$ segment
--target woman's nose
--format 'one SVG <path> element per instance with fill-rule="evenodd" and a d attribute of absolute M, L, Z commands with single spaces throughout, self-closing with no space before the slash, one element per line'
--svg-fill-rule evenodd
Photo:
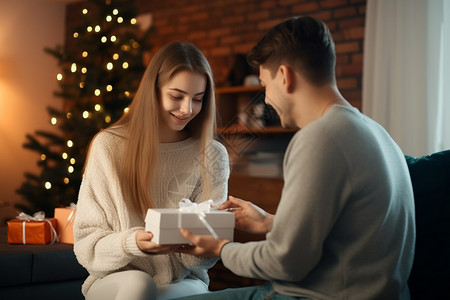
<path fill-rule="evenodd" d="M 192 101 L 190 99 L 185 99 L 181 105 L 180 110 L 183 114 L 191 114 L 192 112 Z"/>

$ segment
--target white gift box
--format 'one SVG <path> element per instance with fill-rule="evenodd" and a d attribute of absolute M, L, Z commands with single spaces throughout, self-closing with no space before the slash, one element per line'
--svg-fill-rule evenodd
<path fill-rule="evenodd" d="M 151 232 L 154 236 L 152 241 L 159 244 L 183 244 L 190 243 L 181 234 L 179 229 L 184 228 L 190 230 L 192 233 L 200 235 L 211 235 L 210 231 L 207 227 L 201 220 L 196 212 L 189 212 L 181 211 L 178 209 L 165 209 L 148 209 L 148 210 L 145 220 L 146 223 L 145 230 Z M 219 238 L 232 241 L 233 238 L 235 219 L 234 213 L 221 210 L 211 210 L 208 212 L 203 212 L 205 221 L 211 226 Z"/>

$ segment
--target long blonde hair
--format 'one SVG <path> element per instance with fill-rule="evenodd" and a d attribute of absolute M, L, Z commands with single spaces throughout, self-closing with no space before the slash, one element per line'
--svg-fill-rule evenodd
<path fill-rule="evenodd" d="M 122 117 L 111 129 L 116 125 L 124 125 L 127 129 L 127 138 L 120 177 L 123 192 L 126 202 L 130 204 L 129 208 L 141 213 L 145 214 L 148 208 L 155 207 L 150 190 L 155 167 L 158 160 L 159 138 L 159 116 L 158 112 L 159 98 L 159 88 L 171 79 L 174 75 L 183 70 L 188 70 L 205 75 L 207 82 L 201 111 L 186 127 L 192 137 L 200 140 L 200 145 L 202 172 L 202 179 L 205 186 L 204 191 L 208 194 L 212 181 L 206 169 L 207 165 L 206 148 L 213 140 L 216 123 L 216 114 L 213 76 L 211 68 L 207 60 L 198 48 L 188 42 L 175 42 L 162 47 L 153 57 L 144 74 L 137 92 L 129 108 L 129 112 Z"/>

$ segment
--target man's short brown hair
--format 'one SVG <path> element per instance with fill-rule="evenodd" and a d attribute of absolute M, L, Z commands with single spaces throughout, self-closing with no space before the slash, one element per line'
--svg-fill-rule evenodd
<path fill-rule="evenodd" d="M 294 17 L 283 22 L 270 29 L 248 55 L 248 60 L 250 64 L 256 67 L 263 65 L 271 71 L 273 76 L 281 64 L 287 65 L 302 75 L 312 84 L 318 86 L 335 81 L 335 63 L 336 59 L 333 39 L 329 30 L 325 23 L 317 19 L 310 17 Z"/>

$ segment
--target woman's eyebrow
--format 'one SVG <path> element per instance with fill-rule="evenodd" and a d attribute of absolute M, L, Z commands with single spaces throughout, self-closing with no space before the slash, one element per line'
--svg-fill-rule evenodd
<path fill-rule="evenodd" d="M 169 90 L 175 91 L 179 92 L 183 94 L 188 94 L 187 92 L 177 88 L 169 88 Z M 206 91 L 202 91 L 202 92 L 195 93 L 194 95 L 201 95 L 206 93 Z"/>

